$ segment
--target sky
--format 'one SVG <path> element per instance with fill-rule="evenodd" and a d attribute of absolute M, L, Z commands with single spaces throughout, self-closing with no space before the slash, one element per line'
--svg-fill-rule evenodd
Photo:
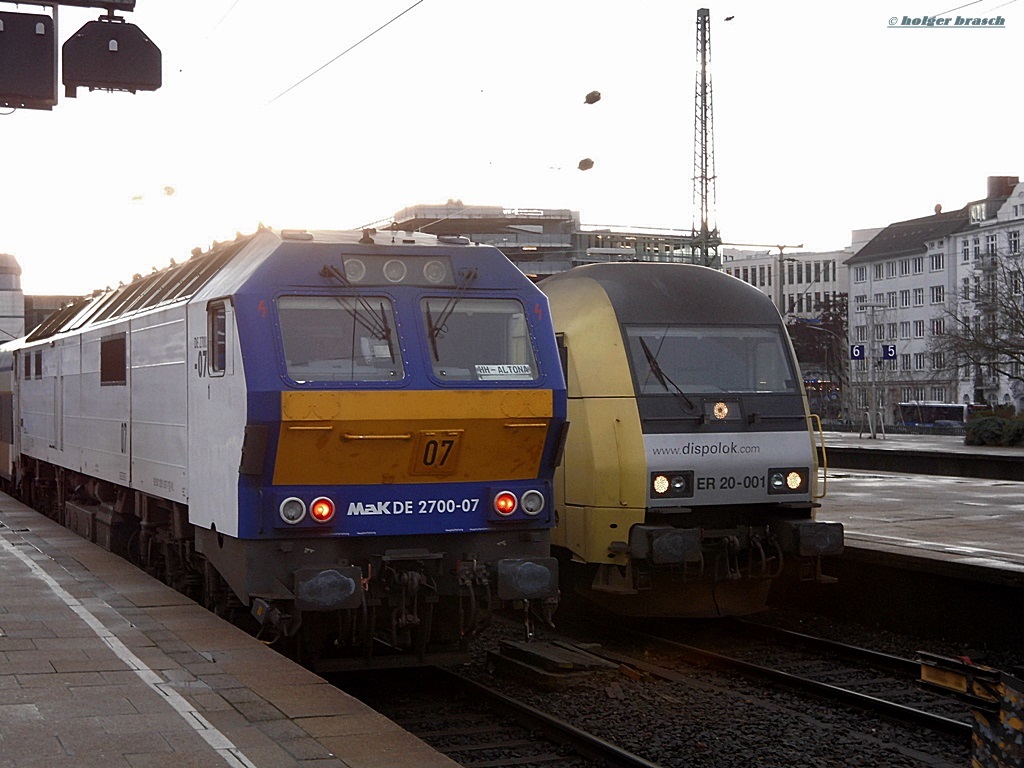
<path fill-rule="evenodd" d="M 983 196 L 988 175 L 1024 176 L 1024 100 L 1019 96 L 1024 60 L 1024 0 L 876 0 L 855 4 L 804 0 L 701 2 L 678 0 L 408 0 L 273 2 L 262 0 L 141 0 L 125 18 L 142 29 L 162 50 L 163 87 L 135 94 L 80 90 L 50 110 L 0 110 L 0 251 L 17 257 L 26 294 L 84 294 L 186 258 L 192 249 L 254 231 L 260 223 L 277 228 L 348 229 L 383 220 L 406 206 L 460 200 L 467 205 L 573 209 L 584 225 L 684 229 L 700 223 L 693 197 L 697 9 L 710 8 L 716 200 L 713 216 L 725 243 L 800 246 L 805 250 L 838 250 L 850 244 L 852 231 L 931 214 L 938 203 L 950 211 Z M 1003 27 L 903 26 L 903 18 L 1003 18 Z M 60 40 L 102 14 L 99 9 L 60 8 Z M 0 1 L 0 12 L 41 13 L 43 8 Z M 592 89 L 603 95 L 595 105 L 583 101 Z M 585 156 L 595 162 L 589 171 L 576 167 Z"/>

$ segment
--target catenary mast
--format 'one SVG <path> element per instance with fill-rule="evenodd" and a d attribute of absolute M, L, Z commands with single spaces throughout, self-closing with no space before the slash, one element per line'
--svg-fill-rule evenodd
<path fill-rule="evenodd" d="M 712 82 L 709 69 L 710 49 L 710 18 L 708 9 L 702 8 L 697 11 L 697 69 L 695 95 L 695 129 L 693 191 L 694 214 L 699 200 L 700 218 L 699 232 L 695 222 L 691 225 L 697 240 L 694 246 L 696 262 L 715 267 L 720 265 L 719 247 L 722 242 L 715 218 L 715 178 L 713 128 Z"/>

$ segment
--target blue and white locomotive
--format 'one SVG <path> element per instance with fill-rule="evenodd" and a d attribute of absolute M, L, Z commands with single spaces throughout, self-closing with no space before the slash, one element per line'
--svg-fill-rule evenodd
<path fill-rule="evenodd" d="M 262 230 L 72 305 L 2 351 L 13 376 L 11 483 L 18 493 L 89 538 L 135 559 L 151 572 L 217 610 L 247 607 L 267 637 L 296 643 L 303 657 L 329 666 L 331 657 L 421 657 L 462 646 L 499 602 L 514 602 L 530 614 L 550 615 L 558 599 L 557 562 L 548 555 L 553 516 L 552 481 L 566 424 L 566 394 L 546 297 L 496 249 L 451 239 L 401 233 L 280 231 Z"/>

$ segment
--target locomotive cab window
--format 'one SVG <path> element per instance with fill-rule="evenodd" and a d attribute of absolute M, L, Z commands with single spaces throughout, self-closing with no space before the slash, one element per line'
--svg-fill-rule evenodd
<path fill-rule="evenodd" d="M 227 372 L 228 362 L 228 304 L 224 301 L 216 301 L 208 305 L 208 325 L 207 334 L 208 356 L 208 371 L 211 376 L 222 376 Z"/>
<path fill-rule="evenodd" d="M 482 381 L 537 380 L 539 374 L 524 308 L 521 303 L 513 299 L 463 298 L 453 296 L 445 298 L 428 298 L 421 301 L 421 308 L 433 373 L 443 381 Z"/>
<path fill-rule="evenodd" d="M 402 380 L 405 374 L 393 308 L 390 299 L 377 296 L 283 296 L 276 301 L 288 377 L 298 383 L 377 381 Z"/>
<path fill-rule="evenodd" d="M 663 326 L 627 326 L 625 330 L 638 394 L 663 394 L 674 391 L 676 386 L 686 393 L 748 392 L 753 393 L 798 393 L 797 379 L 790 363 L 785 342 L 777 329 L 768 327 Z"/>

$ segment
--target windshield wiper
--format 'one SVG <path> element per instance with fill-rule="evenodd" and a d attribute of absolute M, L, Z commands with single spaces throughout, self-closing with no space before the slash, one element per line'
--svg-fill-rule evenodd
<path fill-rule="evenodd" d="M 430 308 L 429 299 L 426 303 L 426 314 L 428 326 L 428 336 L 434 360 L 439 362 L 439 355 L 437 345 L 437 337 L 440 330 L 434 323 Z"/>
<path fill-rule="evenodd" d="M 668 391 L 672 391 L 685 401 L 690 410 L 696 410 L 696 406 L 693 402 L 681 389 L 663 370 L 642 336 L 639 336 L 638 339 L 651 371 L 664 388 Z"/>
<path fill-rule="evenodd" d="M 446 303 L 439 314 L 436 323 L 433 319 L 430 310 L 430 299 L 426 300 L 426 310 L 428 325 L 428 333 L 434 358 L 439 361 L 439 357 L 437 349 L 437 339 L 442 336 L 446 330 L 447 321 L 451 317 L 463 294 L 472 282 L 476 280 L 478 274 L 476 268 L 466 268 L 459 271 L 459 275 L 462 279 L 461 283 L 456 286 L 453 295 L 449 297 Z"/>
<path fill-rule="evenodd" d="M 383 340 L 385 340 L 388 346 L 391 363 L 395 364 L 395 358 L 392 339 L 392 330 L 389 323 L 383 301 L 380 305 L 380 322 L 383 335 Z"/>
<path fill-rule="evenodd" d="M 383 305 L 381 307 L 381 320 L 377 319 L 376 312 L 364 296 L 356 292 L 353 298 L 370 319 L 369 322 L 362 313 L 353 307 L 347 306 L 340 296 L 332 297 L 350 314 L 354 321 L 371 333 L 375 338 L 386 341 L 391 348 L 391 330 L 384 314 Z M 319 274 L 323 277 L 334 279 L 347 288 L 355 290 L 352 284 L 340 270 L 331 265 L 325 265 Z M 394 360 L 392 350 L 392 361 Z"/>

